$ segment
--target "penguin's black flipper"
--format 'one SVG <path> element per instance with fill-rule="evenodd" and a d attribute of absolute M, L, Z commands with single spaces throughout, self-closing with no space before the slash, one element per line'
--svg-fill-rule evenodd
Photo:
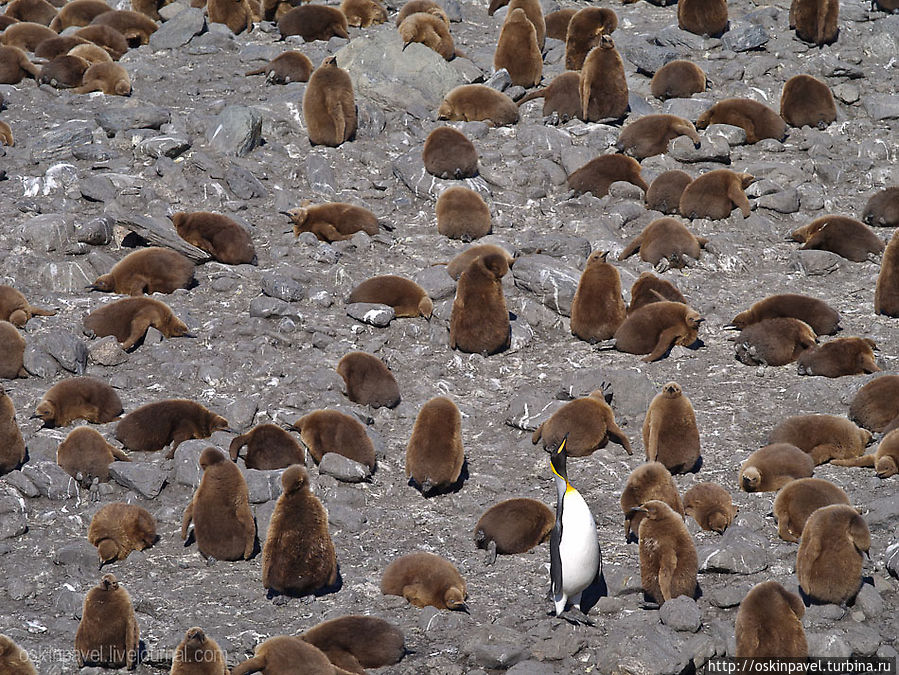
<path fill-rule="evenodd" d="M 552 531 L 550 543 L 550 566 L 551 592 L 554 594 L 561 593 L 562 587 L 562 567 L 560 551 L 561 535 L 561 508 L 559 508 L 559 512 L 556 524 Z"/>

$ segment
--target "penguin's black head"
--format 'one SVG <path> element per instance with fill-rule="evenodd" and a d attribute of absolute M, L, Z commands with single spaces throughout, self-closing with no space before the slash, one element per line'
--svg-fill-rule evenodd
<path fill-rule="evenodd" d="M 551 466 L 553 473 L 561 478 L 568 484 L 567 471 L 567 454 L 566 449 L 568 434 L 566 434 L 559 446 L 551 453 Z"/>

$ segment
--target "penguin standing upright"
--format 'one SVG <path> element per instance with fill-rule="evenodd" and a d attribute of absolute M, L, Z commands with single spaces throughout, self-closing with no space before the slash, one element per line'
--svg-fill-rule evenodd
<path fill-rule="evenodd" d="M 601 573 L 601 559 L 594 518 L 587 504 L 577 490 L 568 482 L 566 464 L 567 455 L 565 449 L 567 442 L 567 434 L 551 457 L 551 465 L 557 489 L 556 522 L 551 536 L 550 545 L 551 558 L 550 563 L 551 591 L 557 617 L 561 615 L 569 601 L 579 612 L 582 593 Z"/>

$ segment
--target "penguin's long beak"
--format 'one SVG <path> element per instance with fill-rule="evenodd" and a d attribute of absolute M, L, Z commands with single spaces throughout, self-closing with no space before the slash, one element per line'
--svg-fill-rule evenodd
<path fill-rule="evenodd" d="M 647 509 L 642 506 L 634 507 L 628 511 L 628 518 L 632 518 L 636 513 L 640 512 L 644 513 L 648 513 Z"/>
<path fill-rule="evenodd" d="M 568 484 L 566 460 L 567 460 L 567 455 L 566 450 L 568 434 L 566 434 L 559 446 L 551 455 L 551 468 L 554 474 L 560 478 Z"/>

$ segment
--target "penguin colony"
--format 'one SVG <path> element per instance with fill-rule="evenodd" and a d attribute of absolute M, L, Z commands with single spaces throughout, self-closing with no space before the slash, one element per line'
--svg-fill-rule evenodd
<path fill-rule="evenodd" d="M 205 385 L 190 387 L 190 377 L 180 379 L 178 392 L 152 386 L 153 373 L 168 366 L 149 355 L 175 353 L 200 366 L 224 359 L 221 308 L 198 303 L 213 284 L 231 269 L 243 279 L 260 279 L 252 265 L 271 268 L 276 243 L 270 212 L 257 221 L 253 208 L 226 216 L 198 195 L 184 194 L 171 206 L 172 223 L 159 247 L 142 248 L 127 257 L 112 240 L 79 242 L 112 253 L 93 264 L 97 274 L 81 284 L 97 291 L 116 293 L 111 303 L 81 287 L 63 293 L 39 282 L 18 264 L 2 263 L 6 286 L 0 287 L 0 319 L 32 347 L 46 344 L 46 331 L 84 332 L 92 341 L 105 338 L 114 359 L 92 355 L 68 371 L 89 379 L 49 374 L 31 354 L 9 367 L 0 417 L 0 469 L 4 474 L 21 470 L 0 483 L 11 509 L 22 494 L 29 498 L 28 524 L 32 528 L 12 535 L 13 555 L 20 556 L 19 541 L 31 545 L 37 535 L 54 536 L 33 514 L 50 503 L 28 476 L 42 462 L 53 464 L 81 483 L 74 509 L 83 523 L 66 533 L 98 546 L 99 566 L 111 566 L 117 576 L 92 572 L 73 577 L 85 605 L 76 630 L 49 628 L 54 644 L 63 644 L 65 630 L 81 662 L 113 667 L 134 667 L 139 635 L 178 635 L 161 662 L 173 672 L 279 672 L 279 662 L 308 664 L 308 672 L 344 672 L 395 664 L 404 656 L 402 632 L 389 624 L 361 629 L 356 623 L 370 617 L 348 617 L 345 629 L 291 617 L 287 632 L 276 617 L 286 606 L 295 615 L 295 595 L 325 592 L 311 604 L 317 619 L 362 583 L 405 597 L 414 605 L 469 611 L 475 626 L 498 612 L 497 600 L 490 596 L 509 592 L 504 601 L 532 608 L 533 621 L 549 612 L 578 624 L 606 623 L 585 597 L 604 575 L 608 595 L 626 602 L 619 580 L 639 571 L 647 609 L 682 595 L 703 596 L 729 584 L 729 578 L 696 554 L 702 546 L 716 546 L 729 533 L 751 530 L 768 541 L 772 558 L 795 573 L 750 572 L 754 586 L 736 611 L 699 598 L 704 623 L 722 618 L 732 625 L 738 656 L 815 655 L 801 622 L 807 602 L 851 605 L 861 591 L 895 600 L 895 588 L 884 568 L 890 520 L 865 521 L 869 501 L 895 496 L 897 410 L 890 407 L 897 397 L 888 389 L 890 374 L 870 382 L 866 373 L 892 369 L 892 353 L 875 353 L 877 343 L 893 346 L 891 317 L 899 315 L 899 265 L 888 230 L 897 225 L 897 190 L 882 178 L 853 202 L 838 203 L 824 219 L 808 197 L 800 199 L 799 221 L 783 218 L 763 204 L 779 181 L 795 180 L 763 166 L 781 142 L 791 152 L 809 136 L 802 121 L 825 132 L 839 146 L 839 135 L 829 135 L 829 124 L 860 113 L 829 93 L 841 75 L 817 78 L 812 87 L 821 109 L 808 110 L 808 96 L 790 99 L 786 72 L 764 106 L 745 88 L 733 88 L 734 70 L 704 74 L 693 64 L 663 83 L 661 68 L 650 86 L 652 95 L 659 99 L 703 93 L 709 110 L 681 119 L 677 127 L 689 138 L 671 138 L 646 111 L 628 109 L 628 87 L 649 98 L 650 80 L 645 70 L 636 73 L 614 44 L 623 29 L 616 15 L 636 20 L 632 5 L 549 18 L 544 23 L 539 3 L 464 3 L 463 25 L 434 2 L 415 0 L 404 18 L 391 27 L 408 47 L 412 41 L 434 50 L 443 60 L 465 59 L 473 45 L 464 36 L 464 22 L 487 25 L 495 44 L 507 26 L 511 36 L 516 29 L 528 37 L 526 63 L 509 43 L 499 49 L 493 61 L 531 69 L 504 94 L 471 84 L 472 90 L 448 95 L 432 116 L 449 120 L 484 120 L 488 125 L 510 125 L 539 116 L 539 105 L 516 107 L 527 88 L 548 87 L 567 58 L 567 46 L 586 69 L 573 71 L 575 105 L 570 114 L 554 109 L 548 94 L 542 111 L 549 123 L 569 122 L 570 128 L 599 129 L 619 135 L 619 127 L 594 122 L 622 124 L 618 146 L 640 161 L 611 153 L 615 138 L 594 153 L 612 159 L 567 167 L 568 185 L 576 193 L 590 193 L 568 203 L 586 215 L 606 193 L 610 203 L 655 207 L 648 190 L 653 178 L 673 168 L 686 175 L 675 196 L 664 195 L 664 210 L 677 225 L 688 246 L 647 253 L 648 241 L 663 209 L 628 219 L 610 240 L 585 229 L 573 230 L 590 242 L 597 266 L 608 267 L 608 277 L 584 283 L 569 306 L 583 328 L 565 326 L 569 312 L 551 290 L 527 285 L 528 251 L 553 255 L 553 267 L 574 271 L 587 266 L 587 251 L 552 251 L 551 246 L 489 253 L 494 264 L 482 262 L 486 256 L 469 258 L 455 276 L 464 279 L 465 302 L 458 307 L 476 307 L 474 320 L 456 313 L 452 293 L 430 298 L 434 285 L 391 274 L 396 270 L 385 260 L 366 260 L 368 248 L 389 244 L 415 227 L 387 208 L 372 211 L 336 199 L 312 208 L 303 199 L 314 195 L 296 189 L 289 213 L 299 247 L 349 240 L 340 251 L 357 249 L 356 263 L 343 266 L 336 283 L 348 300 L 392 306 L 396 322 L 383 330 L 401 361 L 391 360 L 387 397 L 361 395 L 366 373 L 353 375 L 338 362 L 358 348 L 376 352 L 384 348 L 379 332 L 363 320 L 353 324 L 356 340 L 332 336 L 325 326 L 309 327 L 316 350 L 307 354 L 328 367 L 329 378 L 308 381 L 290 377 L 291 359 L 269 348 L 291 343 L 277 329 L 277 311 L 264 320 L 246 303 L 227 311 L 227 321 L 248 326 L 245 340 L 256 345 L 274 369 L 266 373 L 265 408 L 261 403 L 247 416 L 233 403 L 265 390 L 256 387 L 244 390 L 245 381 L 259 374 L 204 375 Z M 150 82 L 133 81 L 122 66 L 107 60 L 145 44 L 170 15 L 159 3 L 133 2 L 134 11 L 106 9 L 100 0 L 73 0 L 60 9 L 32 0 L 13 0 L 3 15 L 9 20 L 0 24 L 0 81 L 17 87 L 4 89 L 0 98 L 0 140 L 7 153 L 30 152 L 41 131 L 29 126 L 15 106 L 29 88 L 28 77 L 69 91 L 63 100 L 93 100 L 132 93 Z M 379 4 L 343 2 L 340 9 L 317 5 L 292 9 L 289 4 L 244 0 L 234 6 L 208 0 L 206 11 L 209 20 L 254 41 L 262 18 L 284 36 L 297 35 L 308 43 L 287 42 L 316 56 L 249 72 L 266 74 L 271 84 L 309 81 L 307 103 L 295 97 L 294 105 L 304 114 L 311 145 L 337 146 L 329 155 L 339 173 L 341 152 L 353 143 L 371 140 L 360 116 L 367 95 L 353 91 L 349 77 L 339 70 L 342 58 L 326 54 L 314 42 L 348 35 L 351 42 L 388 27 L 377 25 L 389 17 Z M 568 389 L 562 396 L 604 409 L 599 419 L 570 419 L 542 431 L 548 457 L 537 447 L 516 442 L 519 432 L 487 425 L 489 417 L 478 409 L 492 398 L 506 398 L 519 385 L 534 385 L 537 379 L 507 385 L 508 368 L 529 370 L 533 339 L 559 358 L 573 355 L 596 374 L 590 384 Z M 734 267 L 757 265 L 763 246 L 793 251 L 782 239 L 802 241 L 802 249 L 840 255 L 833 278 L 840 281 L 840 293 L 852 293 L 831 305 L 792 292 L 797 285 L 730 290 L 728 307 L 717 307 L 708 299 L 711 289 L 742 283 L 729 276 Z M 275 599 L 247 624 L 259 637 L 244 642 L 207 624 L 212 620 L 153 579 L 162 560 L 180 561 L 164 571 L 170 577 L 199 573 L 209 565 L 249 594 L 240 594 L 208 576 L 202 591 L 212 603 L 238 606 L 264 598 L 267 587 Z M 641 456 L 662 461 L 647 439 L 665 430 L 651 413 L 653 395 L 682 389 L 689 410 L 690 439 L 681 438 L 686 459 L 640 479 L 675 491 L 669 502 L 644 486 L 633 504 L 623 498 Z M 546 513 L 502 512 L 515 527 L 536 520 L 531 530 L 521 530 L 522 544 L 503 549 L 494 534 L 490 558 L 503 553 L 488 573 L 473 554 L 488 536 L 452 506 L 473 492 L 484 508 L 525 492 L 552 504 L 550 481 L 556 485 L 555 524 L 550 528 Z M 427 469 L 407 467 L 404 477 L 402 448 L 414 444 L 416 415 L 431 397 L 443 396 L 462 416 L 448 420 L 456 438 L 446 456 L 418 452 L 417 462 L 451 469 L 443 490 L 416 492 Z M 853 38 L 854 22 L 837 21 L 836 3 L 795 2 L 766 29 L 785 40 L 805 40 L 815 46 Z M 423 655 L 430 651 L 427 633 L 417 629 L 418 612 L 404 603 L 393 605 L 370 589 L 350 610 L 386 614 L 405 629 L 407 644 L 418 650 L 397 668 L 426 668 Z M 679 162 L 680 148 L 699 151 L 717 138 L 709 125 L 727 124 L 742 128 L 747 146 L 733 143 L 732 171 L 708 162 Z M 794 374 L 760 352 L 746 331 L 761 332 L 765 340 L 773 339 L 767 321 L 796 321 L 803 336 L 784 363 L 799 362 Z M 325 282 L 301 271 L 260 282 L 266 295 L 313 307 Z M 729 260 L 733 238 L 714 239 L 724 231 L 735 233 L 756 210 L 771 215 L 778 234 Z M 14 638 L 0 636 L 0 672 L 36 672 L 15 645 L 36 645 L 22 621 L 3 621 Z M 488 214 L 488 226 L 455 237 L 475 240 L 489 231 L 489 212 L 503 235 L 493 245 L 516 239 L 499 185 L 492 185 L 476 205 Z M 727 36 L 728 7 L 722 1 L 707 15 L 689 14 L 689 2 L 669 18 L 694 33 Z M 432 202 L 429 229 L 436 250 L 407 251 L 416 270 L 444 261 L 463 249 L 439 239 Z M 248 492 L 246 468 L 275 472 L 267 484 L 277 498 L 266 512 Z M 123 459 L 131 466 L 151 465 L 169 477 L 158 493 L 127 481 Z M 276 550 L 279 539 L 292 541 L 308 536 L 322 545 L 313 572 L 289 550 Z M 394 523 L 378 514 L 385 488 L 423 514 Z M 341 455 L 363 469 L 354 488 L 325 474 L 325 465 Z M 846 432 L 846 442 L 816 441 L 811 431 L 822 430 L 819 419 L 807 420 L 811 432 L 796 424 L 797 416 L 831 416 L 833 427 Z M 631 386 L 617 379 L 614 370 L 638 368 L 647 388 L 642 405 L 625 402 Z M 461 389 L 421 362 L 449 357 L 452 370 L 466 369 L 472 385 Z M 342 503 L 363 507 L 370 514 L 358 535 L 341 530 Z M 289 499 L 302 499 L 311 524 L 285 534 Z M 568 438 L 601 425 L 600 443 L 569 454 Z M 340 641 L 341 632 L 382 631 L 389 638 L 379 645 Z M 820 380 L 801 382 L 798 376 L 849 377 L 845 401 Z M 181 549 L 176 526 L 184 514 L 184 534 L 192 521 L 201 563 L 192 548 Z M 602 510 L 621 496 L 626 538 L 621 537 L 620 521 L 612 527 Z M 352 546 L 375 548 L 392 564 L 375 567 L 351 551 Z M 548 422 L 554 409 L 545 409 L 516 426 L 531 431 Z M 604 448 L 608 439 L 630 451 L 630 442 L 640 444 L 638 429 L 644 419 L 644 447 L 626 458 L 616 447 Z M 668 285 L 637 292 L 651 265 Z M 826 191 L 834 180 L 823 168 L 805 184 Z M 707 378 L 728 389 L 724 402 L 702 392 Z M 449 519 L 452 535 L 435 536 L 430 518 Z M 608 61 L 616 66 L 615 78 L 601 81 L 596 63 Z M 535 338 L 515 331 L 525 325 L 515 315 L 525 315 L 538 328 Z M 877 625 L 869 603 L 855 604 L 864 617 L 851 619 Z M 344 320 L 340 301 L 325 306 L 325 318 Z M 12 610 L 39 623 L 47 620 L 25 604 Z M 485 478 L 502 483 L 491 503 L 482 487 Z M 572 22 L 577 30 L 570 45 L 556 24 Z M 591 301 L 615 308 L 611 316 L 590 314 Z M 894 7 L 879 2 L 870 16 L 875 23 Z M 726 340 L 725 323 L 743 331 L 733 346 Z M 228 541 L 216 529 L 223 529 L 237 540 L 234 550 L 215 549 Z M 366 527 L 386 528 L 382 542 L 366 537 Z M 895 134 L 895 123 L 878 121 L 874 133 Z M 640 250 L 640 259 L 623 260 L 628 240 Z M 581 630 L 593 647 L 606 649 L 590 627 Z M 485 270 L 483 283 L 464 275 L 469 266 Z M 779 387 L 791 393 L 775 403 L 763 400 Z M 534 298 L 539 299 L 553 318 L 540 321 Z M 1 181 L 0 192 L 14 201 L 23 197 Z M 433 127 L 471 133 L 466 126 L 443 123 Z M 829 337 L 841 329 L 860 333 L 860 338 Z M 828 481 L 811 494 L 801 481 Z M 731 22 L 749 9 L 731 3 Z M 125 509 L 136 496 L 149 511 Z M 507 584 L 510 574 L 541 582 Z M 856 339 L 850 352 L 826 349 Z M 178 515 L 165 514 L 161 505 L 179 503 Z M 810 296 L 822 288 L 813 281 L 800 290 Z M 443 331 L 435 347 L 420 337 Z M 300 439 L 310 449 L 307 476 Z M 837 621 L 825 629 L 841 634 L 847 626 Z M 558 396 L 544 387 L 541 406 Z M 368 201 L 348 190 L 339 194 L 353 201 Z M 739 63 L 752 63 L 753 53 L 737 54 Z M 459 467 L 467 458 L 475 472 L 470 476 Z M 367 426 L 380 433 L 380 442 L 372 444 Z M 234 508 L 237 528 L 221 511 Z M 81 35 L 62 42 L 57 30 Z M 222 450 L 240 433 L 229 458 Z M 751 517 L 773 510 L 776 521 Z M 346 399 L 333 381 L 345 378 Z M 800 257 L 799 275 L 814 258 Z M 477 303 L 488 287 L 492 304 Z M 329 526 L 324 506 L 338 513 Z M 564 202 L 566 194 L 554 193 L 547 199 Z M 548 580 L 552 602 L 542 600 Z M 353 415 L 321 409 L 334 405 Z M 207 254 L 193 252 L 178 236 Z M 866 490 L 857 489 L 858 480 L 868 480 Z M 171 168 L 160 158 L 158 172 Z M 444 187 L 462 183 L 442 178 Z M 218 262 L 195 266 L 210 256 Z M 91 52 L 88 39 L 103 51 Z M 46 554 L 63 545 L 55 540 Z"/>

